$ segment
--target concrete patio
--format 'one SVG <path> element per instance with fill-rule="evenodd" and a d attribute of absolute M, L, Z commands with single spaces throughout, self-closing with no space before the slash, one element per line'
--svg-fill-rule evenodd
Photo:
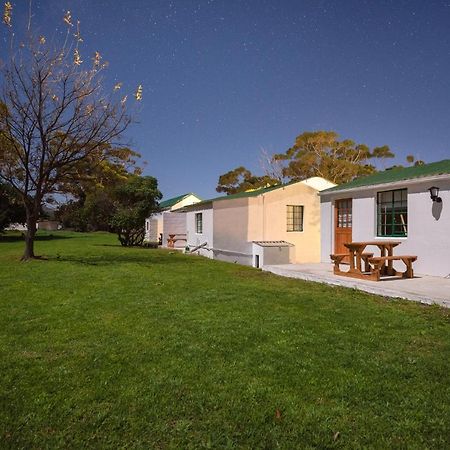
<path fill-rule="evenodd" d="M 450 308 L 450 279 L 441 277 L 425 276 L 418 274 L 412 279 L 401 279 L 397 278 L 383 279 L 379 282 L 373 281 L 369 281 L 334 275 L 332 270 L 333 264 L 319 263 L 317 264 L 297 264 L 271 265 L 263 266 L 262 270 L 271 272 L 277 275 L 311 281 L 352 288 L 387 297 L 400 298 L 427 304 L 436 304 L 445 307 Z"/>

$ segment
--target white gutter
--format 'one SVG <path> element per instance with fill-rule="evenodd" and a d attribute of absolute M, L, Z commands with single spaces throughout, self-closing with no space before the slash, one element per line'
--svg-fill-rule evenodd
<path fill-rule="evenodd" d="M 434 176 L 413 178 L 409 179 L 401 180 L 393 182 L 388 182 L 370 185 L 366 185 L 362 186 L 345 189 L 337 189 L 329 192 L 325 191 L 319 192 L 320 196 L 339 194 L 343 193 L 370 190 L 383 188 L 387 186 L 391 187 L 396 187 L 421 183 L 425 183 L 435 181 L 446 180 L 450 180 L 450 174 L 443 174 Z"/>

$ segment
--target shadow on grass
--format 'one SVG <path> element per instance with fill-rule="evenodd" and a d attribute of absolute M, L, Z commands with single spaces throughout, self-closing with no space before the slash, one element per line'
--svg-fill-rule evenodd
<path fill-rule="evenodd" d="M 141 245 L 143 246 L 131 246 L 129 247 L 123 246 L 119 243 L 115 244 L 92 244 L 92 246 L 101 247 L 112 247 L 128 249 L 147 250 L 145 251 L 159 249 L 176 251 L 173 249 L 167 248 L 163 248 L 147 246 Z"/>
<path fill-rule="evenodd" d="M 179 259 L 171 257 L 173 255 L 154 255 L 150 256 L 146 251 L 139 254 L 117 255 L 110 255 L 88 256 L 83 257 L 75 256 L 68 256 L 62 255 L 52 256 L 47 259 L 50 261 L 58 261 L 90 266 L 107 266 L 116 264 L 127 263 L 137 264 L 149 266 L 157 264 L 159 265 L 174 264 L 185 264 L 186 262 Z"/>
<path fill-rule="evenodd" d="M 116 247 L 125 248 L 119 243 L 115 244 L 94 244 L 91 246 L 100 247 Z M 132 247 L 135 248 L 139 248 L 137 247 Z"/>
<path fill-rule="evenodd" d="M 38 235 L 35 237 L 35 241 L 48 241 L 55 240 L 68 239 L 72 239 L 73 237 L 72 236 L 62 235 L 57 235 L 52 234 L 48 235 Z M 24 241 L 24 235 L 1 235 L 0 233 L 0 242 L 17 242 Z"/>

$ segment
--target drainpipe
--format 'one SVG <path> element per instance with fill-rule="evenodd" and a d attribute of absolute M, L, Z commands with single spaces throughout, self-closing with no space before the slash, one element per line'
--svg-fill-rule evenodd
<path fill-rule="evenodd" d="M 327 249 L 327 253 L 335 253 L 335 245 L 334 241 L 335 237 L 334 235 L 335 219 L 335 200 L 332 198 L 330 198 L 330 216 L 328 219 L 330 225 L 329 234 L 329 248 Z M 322 247 L 322 241 L 321 243 L 321 249 Z M 321 252 L 322 254 L 322 249 Z"/>
<path fill-rule="evenodd" d="M 262 205 L 263 223 L 263 234 L 262 239 L 264 242 L 265 238 L 265 223 L 266 219 L 265 214 L 265 196 L 263 193 L 262 198 Z"/>

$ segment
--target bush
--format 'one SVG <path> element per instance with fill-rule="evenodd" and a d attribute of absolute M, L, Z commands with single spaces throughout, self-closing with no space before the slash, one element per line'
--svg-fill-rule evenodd
<path fill-rule="evenodd" d="M 155 249 L 158 248 L 158 242 L 155 242 L 145 241 L 142 243 L 142 247 L 147 248 Z"/>

